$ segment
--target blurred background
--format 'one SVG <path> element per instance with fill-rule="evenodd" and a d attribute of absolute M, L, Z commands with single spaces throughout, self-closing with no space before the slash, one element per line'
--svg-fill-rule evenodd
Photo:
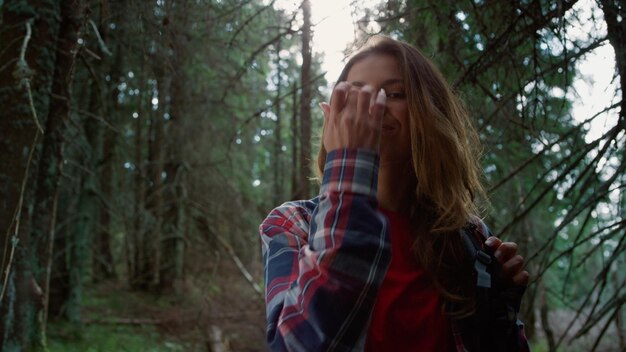
<path fill-rule="evenodd" d="M 318 103 L 325 100 L 348 55 L 372 34 L 383 34 L 415 44 L 435 62 L 467 104 L 484 144 L 483 165 L 491 202 L 484 205 L 484 217 L 496 235 L 518 243 L 532 276 L 521 314 L 535 351 L 626 351 L 625 309 L 626 170 L 626 8 L 621 0 L 466 0 L 313 1 L 227 0 L 0 0 L 0 339 L 1 351 L 264 351 L 263 272 L 258 224 L 272 208 L 287 200 L 307 198 L 318 193 L 311 166 L 318 147 L 322 115 Z"/>

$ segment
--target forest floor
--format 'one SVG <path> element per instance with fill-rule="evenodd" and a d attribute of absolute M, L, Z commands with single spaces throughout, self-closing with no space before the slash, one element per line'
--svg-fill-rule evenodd
<path fill-rule="evenodd" d="M 188 282 L 184 283 L 177 294 L 161 294 L 133 291 L 122 280 L 105 282 L 85 287 L 80 325 L 73 325 L 52 319 L 48 326 L 49 352 L 97 352 L 120 351 L 138 352 L 147 351 L 214 351 L 212 344 L 217 339 L 227 347 L 226 351 L 236 351 L 249 352 L 266 351 L 264 334 L 265 324 L 265 308 L 262 300 L 227 255 L 211 264 L 206 264 L 203 272 L 191 273 Z M 591 350 L 602 324 L 598 324 L 586 338 L 567 342 L 581 325 L 567 327 L 575 312 L 564 310 L 555 310 L 550 313 L 550 324 L 556 336 L 569 332 L 559 351 L 583 352 Z M 598 352 L 619 351 L 618 332 L 613 325 L 597 347 Z M 542 329 L 537 325 L 538 341 L 533 342 L 533 351 L 540 352 L 549 350 Z M 261 268 L 250 268 L 258 278 Z"/>
<path fill-rule="evenodd" d="M 264 340 L 265 321 L 263 300 L 252 288 L 230 261 L 224 258 L 203 278 L 197 277 L 183 285 L 178 294 L 162 295 L 130 290 L 127 285 L 118 281 L 108 281 L 86 287 L 81 314 L 81 324 L 74 325 L 53 320 L 48 324 L 48 347 L 51 352 L 82 351 L 102 352 L 111 351 L 212 351 L 211 346 L 216 339 L 223 343 L 229 351 L 241 351 L 245 352 L 266 351 Z"/>

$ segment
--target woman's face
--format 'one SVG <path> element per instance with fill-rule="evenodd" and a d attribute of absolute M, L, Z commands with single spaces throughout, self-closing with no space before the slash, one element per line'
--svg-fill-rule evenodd
<path fill-rule="evenodd" d="M 383 88 L 387 95 L 386 105 L 381 134 L 380 147 L 380 153 L 381 165 L 402 163 L 401 167 L 405 166 L 411 157 L 409 114 L 402 74 L 394 57 L 381 54 L 373 54 L 361 59 L 354 64 L 349 71 L 346 80 L 354 86 L 372 85 L 374 93 Z M 376 94 L 373 93 L 371 106 L 373 105 Z"/>

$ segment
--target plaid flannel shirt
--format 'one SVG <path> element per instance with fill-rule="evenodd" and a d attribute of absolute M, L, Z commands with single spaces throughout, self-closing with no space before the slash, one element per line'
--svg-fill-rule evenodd
<path fill-rule="evenodd" d="M 377 293 L 385 275 L 391 259 L 391 248 L 386 219 L 377 209 L 377 193 L 378 155 L 371 151 L 359 149 L 340 149 L 328 153 L 319 196 L 311 200 L 285 203 L 272 211 L 260 226 L 265 267 L 267 329 L 266 333 L 268 346 L 274 351 L 362 351 Z M 454 344 L 458 352 L 467 351 L 458 328 L 453 323 Z M 520 342 L 526 341 L 522 331 Z"/>

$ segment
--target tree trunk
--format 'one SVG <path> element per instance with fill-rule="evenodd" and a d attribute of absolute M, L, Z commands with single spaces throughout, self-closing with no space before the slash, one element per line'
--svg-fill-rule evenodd
<path fill-rule="evenodd" d="M 98 164 L 92 163 L 90 169 L 96 171 L 101 164 L 102 168 L 99 172 L 99 186 L 101 198 L 101 204 L 96 215 L 99 225 L 94 232 L 95 236 L 94 246 L 92 253 L 93 280 L 97 282 L 99 280 L 115 278 L 116 274 L 114 267 L 111 243 L 111 205 L 113 197 L 113 180 L 116 151 L 116 132 L 101 124 L 86 123 L 85 127 L 92 152 L 92 161 L 98 160 Z M 92 106 L 98 107 L 90 111 L 97 111 L 103 116 L 107 116 L 112 123 L 114 115 L 109 113 L 110 109 L 106 97 L 103 93 L 104 89 L 93 89 L 97 94 L 92 94 Z M 100 22 L 98 30 L 102 39 L 106 44 L 108 38 L 108 24 L 105 20 L 104 15 L 109 12 L 109 8 L 103 8 L 100 15 Z M 112 70 L 121 71 L 121 55 L 117 55 L 115 66 Z M 103 63 L 98 71 L 108 70 Z M 94 82 L 94 86 L 100 87 L 100 82 Z M 107 53 L 101 52 L 102 57 L 106 57 Z M 100 6 L 108 7 L 107 3 Z"/>
<path fill-rule="evenodd" d="M 302 91 L 300 105 L 300 116 L 301 124 L 300 147 L 299 184 L 297 198 L 302 199 L 309 198 L 311 191 L 309 179 L 311 175 L 310 163 L 311 153 L 311 96 L 312 98 L 310 76 L 311 68 L 311 8 L 309 0 L 302 0 L 303 19 L 302 36 L 302 57 L 303 61 L 301 69 L 301 83 Z"/>
<path fill-rule="evenodd" d="M 619 77 L 621 92 L 620 112 L 619 113 L 621 123 L 626 125 L 626 18 L 626 8 L 622 0 L 599 0 L 600 6 L 603 12 L 605 21 L 607 25 L 607 33 L 609 41 L 614 48 L 616 61 L 616 70 Z M 622 129 L 626 129 L 625 125 Z"/>
<path fill-rule="evenodd" d="M 47 316 L 48 298 L 53 249 L 60 176 L 62 172 L 65 140 L 64 135 L 69 118 L 76 55 L 79 49 L 78 40 L 81 36 L 85 20 L 83 3 L 79 0 L 61 2 L 61 22 L 56 51 L 56 61 L 52 89 L 52 97 L 43 140 L 43 148 L 38 172 L 34 209 L 32 240 L 37 252 L 36 265 L 32 268 L 36 280 L 43 289 L 44 306 L 39 317 L 40 330 L 39 337 L 45 347 L 45 337 Z M 81 253 L 82 257 L 87 255 L 86 251 Z M 80 239 L 86 241 L 86 238 Z"/>
<path fill-rule="evenodd" d="M 108 129 L 104 131 L 104 138 L 103 145 L 101 149 L 106 152 L 102 162 L 102 170 L 100 176 L 100 190 L 104 203 L 99 208 L 99 228 L 94 232 L 96 236 L 95 243 L 95 249 L 93 265 L 93 271 L 94 279 L 111 279 L 116 277 L 111 244 L 111 205 L 113 197 L 114 167 L 115 164 L 116 136 L 115 132 Z"/>
<path fill-rule="evenodd" d="M 159 244 L 162 239 L 163 211 L 164 200 L 163 196 L 164 152 L 165 148 L 164 127 L 164 116 L 166 112 L 166 102 L 169 94 L 171 79 L 166 71 L 165 65 L 161 56 L 156 62 L 154 69 L 157 78 L 158 104 L 157 110 L 152 114 L 150 126 L 148 145 L 148 154 L 147 177 L 150 183 L 145 202 L 148 217 L 146 234 L 142 238 L 141 245 L 143 254 L 139 264 L 140 272 L 138 289 L 146 290 L 157 284 L 159 269 Z"/>
<path fill-rule="evenodd" d="M 281 119 L 282 105 L 281 92 L 282 80 L 281 76 L 282 74 L 280 53 L 281 49 L 281 38 L 278 38 L 276 44 L 276 65 L 277 69 L 276 78 L 276 85 L 275 112 L 276 118 L 274 132 L 275 138 L 274 142 L 275 146 L 274 154 L 273 158 L 274 162 L 273 170 L 274 174 L 273 187 L 274 190 L 272 195 L 273 199 L 272 204 L 278 204 L 282 200 L 283 188 L 284 186 L 282 180 L 283 169 L 282 164 L 282 140 Z"/>
<path fill-rule="evenodd" d="M 556 350 L 554 335 L 550 325 L 549 318 L 549 308 L 546 295 L 546 291 L 545 286 L 543 282 L 543 278 L 539 278 L 539 282 L 538 282 L 540 294 L 540 316 L 542 327 L 546 336 L 548 344 L 548 352 L 555 352 Z"/>
<path fill-rule="evenodd" d="M 170 159 L 166 164 L 165 171 L 167 175 L 165 182 L 164 191 L 165 206 L 163 216 L 163 237 L 160 242 L 161 250 L 159 269 L 159 288 L 161 292 L 166 292 L 179 289 L 179 284 L 183 277 L 184 255 L 184 232 L 186 217 L 186 211 L 185 202 L 186 196 L 185 185 L 185 176 L 186 172 L 178 159 Z"/>
<path fill-rule="evenodd" d="M 184 231 L 186 219 L 186 171 L 184 157 L 181 146 L 184 142 L 183 127 L 185 112 L 186 84 L 188 80 L 184 68 L 185 61 L 187 56 L 186 47 L 183 43 L 184 37 L 175 35 L 182 32 L 182 28 L 166 28 L 168 44 L 174 49 L 173 55 L 168 55 L 164 62 L 168 62 L 173 69 L 171 83 L 169 91 L 170 102 L 169 106 L 170 114 L 166 129 L 166 137 L 163 146 L 165 150 L 166 160 L 164 169 L 165 175 L 162 195 L 164 200 L 162 232 L 163 236 L 160 240 L 159 286 L 160 292 L 179 291 L 181 282 L 183 278 L 184 254 Z M 187 23 L 186 18 L 179 18 L 187 13 L 184 8 L 178 8 L 176 13 L 170 13 L 171 17 L 177 16 L 175 23 Z"/>
<path fill-rule="evenodd" d="M 298 188 L 299 186 L 298 177 L 300 169 L 299 166 L 299 156 L 298 141 L 300 140 L 299 136 L 298 121 L 298 104 L 297 93 L 298 91 L 297 86 L 294 82 L 292 94 L 292 115 L 291 119 L 292 149 L 291 186 L 291 199 L 298 199 Z"/>
<path fill-rule="evenodd" d="M 144 213 L 145 195 L 145 189 L 144 136 L 144 122 L 143 99 L 147 99 L 144 92 L 146 91 L 145 82 L 148 78 L 142 77 L 142 83 L 140 86 L 140 96 L 143 98 L 140 104 L 138 115 L 135 119 L 135 131 L 134 162 L 135 166 L 134 181 L 134 217 L 132 236 L 128 250 L 129 254 L 129 275 L 131 287 L 139 288 L 141 281 L 141 269 L 140 264 L 143 257 L 143 246 L 141 245 L 146 230 L 144 225 L 145 211 Z M 117 97 L 115 94 L 112 99 L 117 106 Z M 121 52 L 117 54 L 121 59 Z"/>
<path fill-rule="evenodd" d="M 69 104 L 78 36 L 83 26 L 81 2 L 41 3 L 36 9 L 23 1 L 3 4 L 4 16 L 8 30 L 2 28 L 0 42 L 9 43 L 15 38 L 25 37 L 24 41 L 12 41 L 23 45 L 8 48 L 0 61 L 16 59 L 21 70 L 13 77 L 1 77 L 0 81 L 15 88 L 4 88 L 2 107 L 8 116 L 0 116 L 2 131 L 6 133 L 1 154 L 7 170 L 6 195 L 9 202 L 4 203 L 8 208 L 0 212 L 9 216 L 1 221 L 3 230 L 13 228 L 9 233 L 20 234 L 13 261 L 13 267 L 3 291 L 7 293 L 7 300 L 2 302 L 2 328 L 1 345 L 3 350 L 21 350 L 36 346 L 45 349 L 45 324 L 47 316 L 47 301 L 59 182 L 63 157 L 63 135 L 69 114 Z M 34 127 L 46 126 L 39 156 L 31 154 Z M 20 187 L 23 177 L 28 177 L 27 188 Z M 33 77 L 29 67 L 36 67 L 37 75 Z M 30 29 L 33 28 L 32 43 L 28 43 Z M 24 209 L 20 216 L 15 211 L 16 207 Z M 4 70 L 1 75 L 12 74 L 10 70 Z M 17 215 L 20 221 L 13 222 L 11 218 Z M 32 93 L 33 101 L 29 104 L 29 93 Z M 33 22 L 26 20 L 33 17 L 39 18 Z M 24 24 L 29 28 L 24 37 Z"/>
<path fill-rule="evenodd" d="M 70 219 L 74 214 L 77 202 L 75 194 L 75 190 L 63 189 L 60 195 L 58 215 L 59 221 L 54 240 L 54 252 L 48 296 L 48 316 L 57 317 L 66 316 L 67 301 L 70 294 L 70 276 L 67 257 L 69 243 L 68 238 L 72 238 L 70 233 L 73 229 L 73 220 L 66 220 L 62 226 L 60 223 L 64 219 Z"/>
<path fill-rule="evenodd" d="M 39 134 L 38 130 L 48 116 L 50 93 L 54 72 L 57 39 L 59 29 L 60 7 L 55 3 L 48 3 L 32 6 L 26 1 L 7 1 L 2 6 L 3 23 L 0 27 L 0 43 L 4 44 L 0 57 L 0 88 L 0 161 L 2 165 L 0 170 L 0 238 L 3 245 L 2 276 L 0 298 L 0 350 L 18 351 L 28 349 L 35 342 L 37 331 L 37 312 L 41 307 L 41 290 L 35 276 L 42 267 L 36 263 L 39 245 L 31 239 L 30 209 L 34 204 L 36 177 L 38 170 L 39 154 L 34 150 Z"/>

